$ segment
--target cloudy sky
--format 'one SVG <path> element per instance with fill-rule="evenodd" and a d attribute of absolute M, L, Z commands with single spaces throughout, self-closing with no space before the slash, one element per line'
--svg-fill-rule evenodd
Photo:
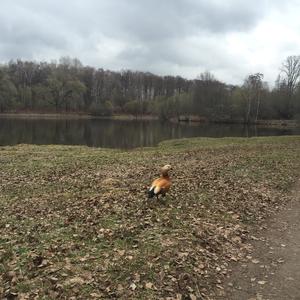
<path fill-rule="evenodd" d="M 228 83 L 240 84 L 248 73 L 263 72 L 267 82 L 273 83 L 278 74 L 281 63 L 288 55 L 300 55 L 300 0 L 255 0 L 251 1 L 235 0 L 0 0 L 0 63 L 19 58 L 39 61 L 44 60 L 50 61 L 63 56 L 78 57 L 83 64 L 114 70 L 126 69 L 148 71 L 162 75 L 180 75 L 187 78 L 194 78 L 203 71 L 210 71 L 219 79 Z"/>

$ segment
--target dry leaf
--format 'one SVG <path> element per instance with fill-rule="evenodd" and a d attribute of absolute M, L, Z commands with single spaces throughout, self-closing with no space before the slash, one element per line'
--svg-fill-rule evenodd
<path fill-rule="evenodd" d="M 193 294 L 189 294 L 190 299 L 193 300 L 197 300 L 197 297 Z"/>
<path fill-rule="evenodd" d="M 63 283 L 66 285 L 70 285 L 77 284 L 81 285 L 85 283 L 85 280 L 80 277 L 75 277 L 68 279 Z"/>
<path fill-rule="evenodd" d="M 153 284 L 151 282 L 147 282 L 145 285 L 146 289 L 152 289 L 153 288 Z"/>

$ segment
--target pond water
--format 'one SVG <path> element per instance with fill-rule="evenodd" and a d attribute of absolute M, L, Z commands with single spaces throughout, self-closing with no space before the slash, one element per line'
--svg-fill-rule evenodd
<path fill-rule="evenodd" d="M 243 137 L 260 136 L 283 135 L 291 135 L 300 134 L 300 128 L 271 128 L 239 125 L 235 124 L 199 124 L 177 123 L 154 121 L 142 121 L 138 120 L 130 121 L 95 119 L 40 119 L 30 118 L 26 119 L 16 118 L 0 118 L 0 145 L 13 145 L 22 143 L 31 144 L 53 144 L 76 145 L 85 145 L 94 147 L 117 148 L 127 149 L 139 147 L 154 146 L 163 140 L 193 137 Z"/>

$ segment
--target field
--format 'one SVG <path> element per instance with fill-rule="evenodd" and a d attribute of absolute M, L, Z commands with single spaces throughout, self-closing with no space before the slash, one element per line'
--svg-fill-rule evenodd
<path fill-rule="evenodd" d="M 206 139 L 202 138 L 167 141 L 155 148 L 127 151 L 72 146 L 44 146 L 22 145 L 0 148 L 0 298 L 15 299 L 196 299 L 214 299 L 215 290 L 222 289 L 223 281 L 230 272 L 232 262 L 244 260 L 251 249 L 249 238 L 269 216 L 274 214 L 289 201 L 292 188 L 300 173 L 300 137 L 296 136 L 286 137 Z M 171 191 L 164 200 L 147 200 L 146 192 L 151 180 L 157 176 L 159 167 L 167 163 L 173 166 Z"/>

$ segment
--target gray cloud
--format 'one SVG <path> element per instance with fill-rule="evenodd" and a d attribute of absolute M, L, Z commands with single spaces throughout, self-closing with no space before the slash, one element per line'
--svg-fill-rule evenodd
<path fill-rule="evenodd" d="M 161 74 L 180 75 L 191 78 L 205 70 L 210 70 L 220 76 L 222 80 L 238 82 L 252 70 L 249 66 L 252 44 L 257 42 L 257 38 L 261 39 L 259 33 L 253 34 L 256 28 L 266 20 L 272 23 L 272 13 L 285 9 L 287 14 L 297 6 L 298 1 L 294 0 L 293 6 L 277 1 L 268 0 L 247 2 L 239 0 L 135 0 L 42 0 L 13 1 L 2 0 L 0 14 L 0 62 L 18 58 L 51 60 L 67 55 L 77 57 L 83 62 L 94 66 L 120 70 L 126 68 L 155 72 Z M 300 49 L 293 47 L 293 42 L 289 40 L 286 47 L 291 51 L 299 51 Z M 237 45 L 228 42 L 228 37 L 236 36 Z"/>

